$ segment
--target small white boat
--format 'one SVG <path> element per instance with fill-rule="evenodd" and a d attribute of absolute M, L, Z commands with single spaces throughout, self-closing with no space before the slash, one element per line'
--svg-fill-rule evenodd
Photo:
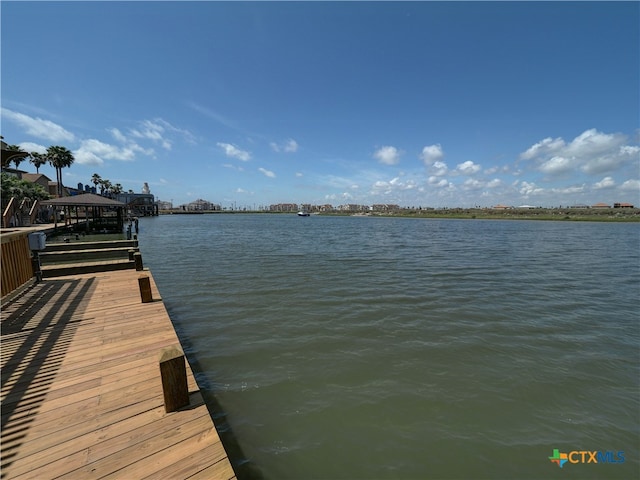
<path fill-rule="evenodd" d="M 304 211 L 300 211 L 296 214 L 299 216 L 310 216 L 310 213 Z"/>

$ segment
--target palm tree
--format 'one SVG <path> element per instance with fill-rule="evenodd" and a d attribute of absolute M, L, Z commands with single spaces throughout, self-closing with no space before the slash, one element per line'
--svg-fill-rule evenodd
<path fill-rule="evenodd" d="M 39 168 L 47 162 L 46 156 L 37 152 L 31 152 L 29 156 L 30 156 L 30 161 L 35 167 L 38 174 L 39 172 Z"/>
<path fill-rule="evenodd" d="M 8 145 L 6 149 L 11 152 L 15 152 L 15 154 L 10 154 L 8 163 L 9 165 L 12 161 L 15 165 L 16 169 L 18 169 L 20 164 L 29 154 L 25 152 L 17 145 Z"/>
<path fill-rule="evenodd" d="M 110 195 L 112 191 L 112 186 L 111 182 L 107 179 L 102 181 L 101 190 L 101 194 L 103 193 L 107 195 L 105 196 L 110 196 Z"/>
<path fill-rule="evenodd" d="M 62 170 L 64 168 L 70 167 L 74 160 L 72 153 L 64 147 L 60 146 L 51 146 L 47 149 L 46 158 L 56 170 L 58 189 L 58 197 L 63 197 Z"/>
<path fill-rule="evenodd" d="M 102 183 L 102 179 L 100 175 L 96 173 L 94 173 L 91 178 L 91 182 L 93 183 L 95 188 L 97 189 L 97 186 Z"/>
<path fill-rule="evenodd" d="M 123 192 L 124 191 L 122 186 L 120 183 L 116 183 L 112 188 L 112 193 L 115 195 L 117 195 Z"/>

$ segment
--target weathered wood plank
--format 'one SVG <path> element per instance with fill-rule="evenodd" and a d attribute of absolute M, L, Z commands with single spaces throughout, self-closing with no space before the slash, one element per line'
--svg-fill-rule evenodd
<path fill-rule="evenodd" d="M 162 349 L 179 342 L 151 274 L 149 278 L 154 301 L 141 304 L 137 283 L 139 272 L 127 270 L 47 279 L 8 305 L 2 316 L 2 445 L 2 478 L 144 478 L 184 478 L 201 475 L 211 478 L 236 478 L 188 364 L 186 369 L 190 399 L 188 407 L 169 414 L 164 412 L 162 387 L 158 366 L 158 355 Z"/>

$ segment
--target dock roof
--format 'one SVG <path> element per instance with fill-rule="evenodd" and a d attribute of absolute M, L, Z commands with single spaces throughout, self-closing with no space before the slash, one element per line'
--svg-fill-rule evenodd
<path fill-rule="evenodd" d="M 63 206 L 107 207 L 125 207 L 126 205 L 122 202 L 98 195 L 90 193 L 85 193 L 83 194 L 57 198 L 41 202 L 42 205 Z"/>

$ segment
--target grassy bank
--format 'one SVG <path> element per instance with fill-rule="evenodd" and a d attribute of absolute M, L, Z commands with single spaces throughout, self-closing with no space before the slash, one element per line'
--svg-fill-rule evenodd
<path fill-rule="evenodd" d="M 482 209 L 451 209 L 429 210 L 417 210 L 409 209 L 386 213 L 372 213 L 366 215 L 377 216 L 385 216 L 419 218 L 475 219 L 525 220 L 566 221 L 626 222 L 640 222 L 640 209 L 541 209 L 510 209 L 504 210 Z"/>
<path fill-rule="evenodd" d="M 546 209 L 542 208 L 532 209 L 508 209 L 504 210 L 486 209 L 472 209 L 453 208 L 449 209 L 400 209 L 395 211 L 359 213 L 348 211 L 322 212 L 317 214 L 325 216 L 373 216 L 423 218 L 472 219 L 531 220 L 621 222 L 640 222 L 640 209 L 622 209 L 618 208 L 602 209 L 574 209 L 570 208 Z M 188 212 L 176 210 L 172 211 L 160 211 L 160 215 L 171 214 L 274 214 L 294 215 L 296 212 L 242 211 L 208 211 Z"/>

